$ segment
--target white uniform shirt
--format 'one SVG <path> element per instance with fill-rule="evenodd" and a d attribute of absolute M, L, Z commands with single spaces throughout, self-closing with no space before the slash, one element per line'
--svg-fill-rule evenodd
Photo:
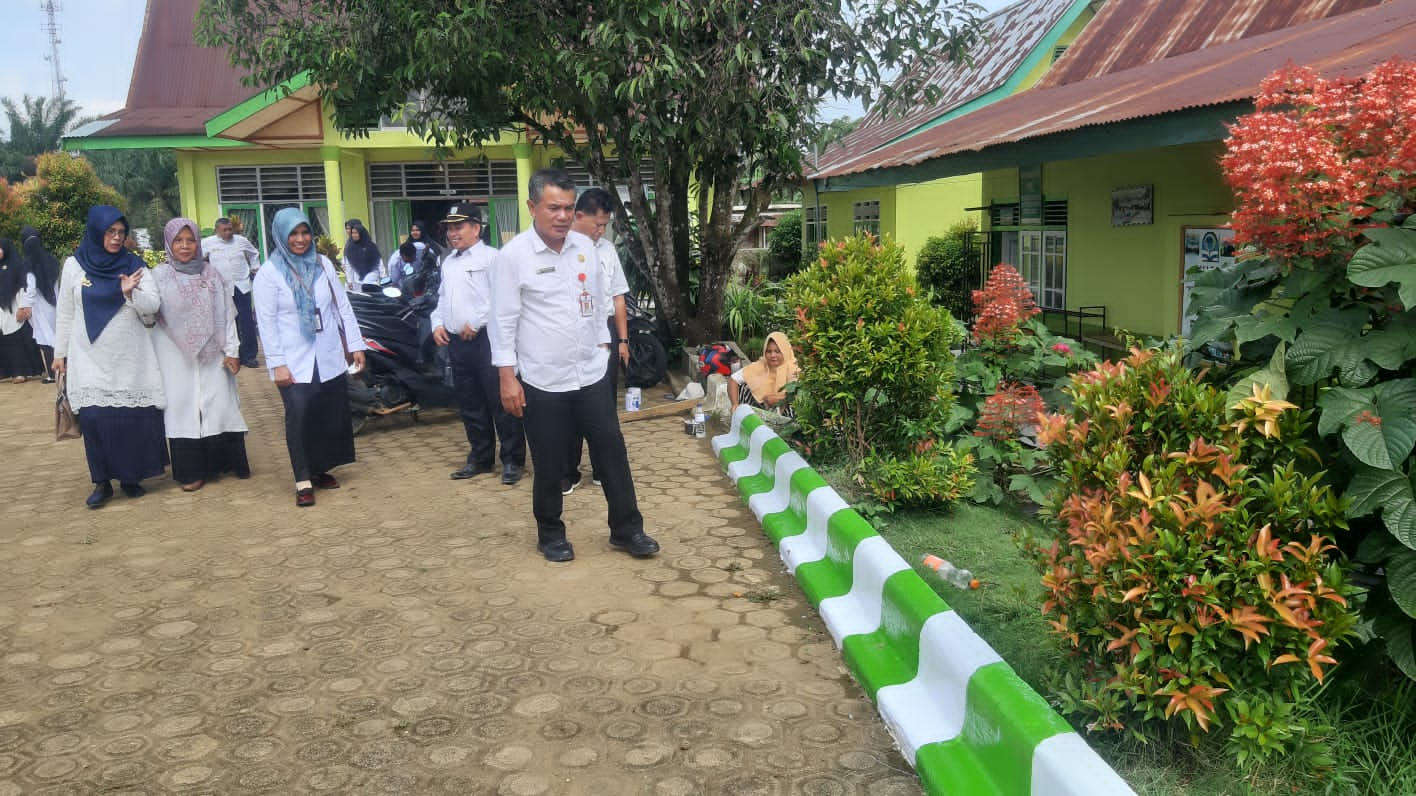
<path fill-rule="evenodd" d="M 441 280 L 437 306 L 430 316 L 432 328 L 442 326 L 451 336 L 459 335 L 466 324 L 476 331 L 487 325 L 491 318 L 491 299 L 492 295 L 491 272 L 498 251 L 479 240 L 471 246 L 461 251 L 452 250 L 445 256 L 441 266 Z"/>
<path fill-rule="evenodd" d="M 395 247 L 385 266 L 385 276 L 395 285 L 399 285 L 405 276 L 404 269 L 405 265 L 415 265 L 422 256 L 427 246 L 423 243 L 414 241 L 414 245 L 416 252 L 413 263 L 405 263 L 397 247 Z"/>
<path fill-rule="evenodd" d="M 201 242 L 202 250 L 211 265 L 241 293 L 250 293 L 252 289 L 252 275 L 259 266 L 260 261 L 259 252 L 249 240 L 240 234 L 233 234 L 231 241 L 224 241 L 219 236 L 213 235 L 206 238 Z"/>
<path fill-rule="evenodd" d="M 254 283 L 257 323 L 267 367 L 274 381 L 276 367 L 286 366 L 296 383 L 310 383 L 317 363 L 321 382 L 326 382 L 346 372 L 347 366 L 339 329 L 343 325 L 350 351 L 366 350 L 360 328 L 333 265 L 321 254 L 322 273 L 313 285 L 315 304 L 321 314 L 323 330 L 317 331 L 314 341 L 306 340 L 302 333 L 293 294 L 280 268 L 266 265 L 257 272 Z"/>
<path fill-rule="evenodd" d="M 28 321 L 19 321 L 17 317 L 19 311 L 23 309 L 32 309 L 35 296 L 32 274 L 27 279 L 26 285 L 17 291 L 14 298 L 11 302 L 10 306 L 0 307 L 0 334 L 9 335 L 19 331 Z M 19 268 L 18 263 L 8 267 Z"/>
<path fill-rule="evenodd" d="M 610 338 L 604 319 L 605 289 L 601 287 L 601 272 L 594 243 L 582 233 L 569 231 L 559 254 L 548 247 L 533 227 L 519 234 L 499 252 L 492 269 L 492 321 L 488 327 L 493 366 L 516 366 L 524 383 L 546 392 L 567 392 L 590 386 L 605 378 Z M 583 316 L 579 308 L 582 290 L 589 293 L 592 311 Z"/>
<path fill-rule="evenodd" d="M 629 294 L 629 289 L 622 265 L 614 245 L 602 236 L 595 244 L 596 249 L 600 262 L 602 278 L 602 285 L 607 289 L 606 300 L 608 316 L 614 317 L 615 313 L 613 297 Z"/>

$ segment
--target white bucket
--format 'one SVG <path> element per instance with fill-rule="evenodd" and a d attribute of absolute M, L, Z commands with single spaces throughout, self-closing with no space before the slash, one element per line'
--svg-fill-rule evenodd
<path fill-rule="evenodd" d="M 635 387 L 627 387 L 625 392 L 624 403 L 624 410 L 627 412 L 639 411 L 641 407 L 641 388 Z"/>

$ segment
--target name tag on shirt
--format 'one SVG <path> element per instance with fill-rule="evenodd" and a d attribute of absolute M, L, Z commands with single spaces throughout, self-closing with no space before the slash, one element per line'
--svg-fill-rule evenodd
<path fill-rule="evenodd" d="M 542 275 L 556 272 L 555 266 L 547 266 L 537 270 L 535 275 Z"/>

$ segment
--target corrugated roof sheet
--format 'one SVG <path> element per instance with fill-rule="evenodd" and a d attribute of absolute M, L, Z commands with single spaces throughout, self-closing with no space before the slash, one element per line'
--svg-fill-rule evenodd
<path fill-rule="evenodd" d="M 1125 70 L 1175 56 L 1378 5 L 1384 0 L 1172 0 L 1108 0 L 1077 38 L 1064 58 L 1036 83 L 1037 88 L 1054 87 Z"/>
<path fill-rule="evenodd" d="M 198 46 L 194 39 L 195 19 L 201 0 L 148 0 L 143 29 L 136 56 L 125 108 L 103 118 L 117 121 L 93 135 L 99 137 L 157 135 L 205 135 L 205 121 L 239 103 L 257 92 L 241 84 L 243 72 L 230 65 L 223 50 Z"/>
<path fill-rule="evenodd" d="M 906 115 L 886 117 L 873 109 L 850 134 L 822 153 L 816 170 L 819 176 L 851 171 L 851 164 L 883 145 L 956 108 L 1005 84 L 1039 42 L 1073 4 L 1073 0 L 1021 0 L 982 19 L 986 39 L 971 54 L 974 60 L 972 65 L 940 57 L 925 65 L 931 71 L 929 82 L 941 89 L 942 95 L 936 103 L 916 107 Z"/>
<path fill-rule="evenodd" d="M 1135 68 L 1048 89 L 1035 89 L 1016 95 L 882 149 L 860 162 L 850 173 L 912 165 L 956 153 L 967 152 L 1086 127 L 1170 113 L 1187 109 L 1252 99 L 1262 79 L 1291 61 L 1314 69 L 1325 76 L 1356 75 L 1394 57 L 1416 59 L 1416 0 L 1390 0 L 1382 5 L 1180 55 Z"/>

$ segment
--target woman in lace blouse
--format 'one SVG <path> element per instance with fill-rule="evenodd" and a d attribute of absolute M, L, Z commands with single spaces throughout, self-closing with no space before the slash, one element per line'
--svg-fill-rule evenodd
<path fill-rule="evenodd" d="M 113 495 L 112 479 L 118 480 L 125 494 L 132 499 L 144 495 L 141 480 L 161 475 L 168 461 L 162 409 L 166 406 L 162 380 L 149 332 L 161 304 L 142 260 L 123 247 L 128 231 L 127 221 L 119 209 L 107 205 L 91 207 L 82 243 L 63 266 L 58 299 L 54 370 L 66 378 L 67 397 L 78 416 L 94 490 L 86 502 L 91 509 L 103 506 Z"/>

